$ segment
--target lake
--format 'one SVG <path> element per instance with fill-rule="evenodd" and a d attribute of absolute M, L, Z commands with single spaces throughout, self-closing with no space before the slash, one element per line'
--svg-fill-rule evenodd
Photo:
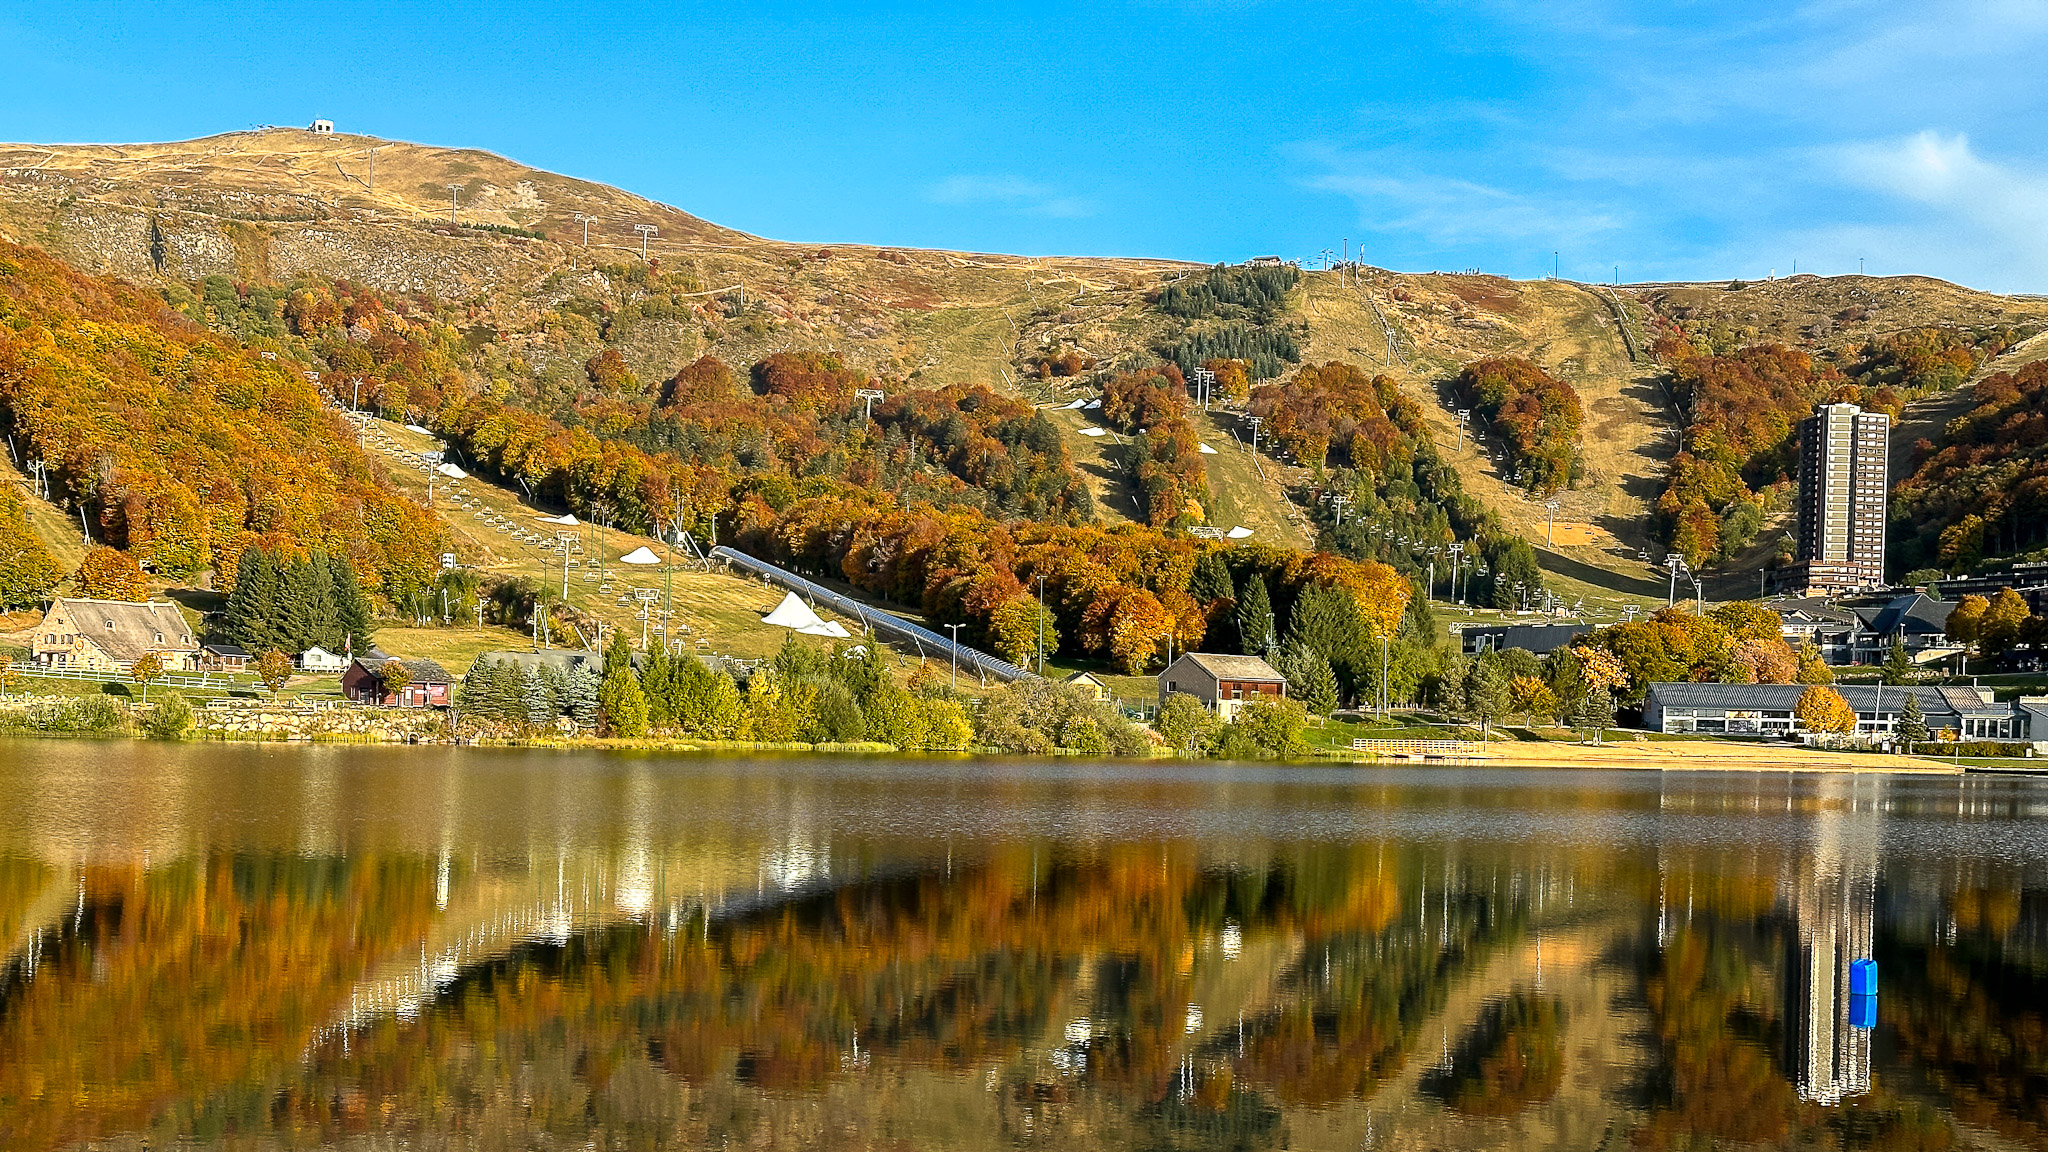
<path fill-rule="evenodd" d="M 0 1147 L 466 1148 L 1315 1149 L 1822 1147 L 1883 1149 L 2048 1147 L 2048 781 L 1986 777 L 1351 768 L 1049 761 L 690 757 L 543 751 L 11 741 L 0 752 Z M 1852 994 L 1861 960 L 1876 962 L 1876 997 Z"/>

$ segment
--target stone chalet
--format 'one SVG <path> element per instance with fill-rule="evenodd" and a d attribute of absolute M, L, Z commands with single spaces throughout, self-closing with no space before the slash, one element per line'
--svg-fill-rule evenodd
<path fill-rule="evenodd" d="M 2029 742 L 2048 745 L 2048 697 L 2034 697 L 2004 702 L 1994 701 L 1991 690 L 1959 686 L 1882 686 L 1871 684 L 1833 685 L 1858 716 L 1857 736 L 1883 740 L 1892 738 L 1909 694 L 1917 699 L 1931 735 L 1952 729 L 1961 739 Z M 1810 685 L 1652 683 L 1643 706 L 1643 727 L 1657 732 L 1795 737 L 1807 734 L 1794 713 L 1799 699 Z"/>
<path fill-rule="evenodd" d="M 370 653 L 356 657 L 342 676 L 342 689 L 346 698 L 359 703 L 421 708 L 445 708 L 450 706 L 454 678 L 433 660 L 397 658 L 373 649 Z M 388 690 L 383 679 L 384 666 L 395 660 L 404 667 L 410 678 L 408 685 L 396 695 Z"/>
<path fill-rule="evenodd" d="M 33 659 L 46 667 L 95 673 L 125 673 L 137 658 L 152 652 L 160 656 L 167 671 L 192 671 L 201 649 L 177 606 L 167 601 L 135 602 L 61 597 L 54 601 L 33 635 L 30 647 Z"/>
<path fill-rule="evenodd" d="M 1164 703 L 1169 694 L 1176 692 L 1192 695 L 1227 721 L 1234 717 L 1245 701 L 1262 698 L 1280 698 L 1286 695 L 1286 679 L 1261 658 L 1254 656 L 1190 653 L 1177 658 L 1158 678 L 1160 703 Z"/>

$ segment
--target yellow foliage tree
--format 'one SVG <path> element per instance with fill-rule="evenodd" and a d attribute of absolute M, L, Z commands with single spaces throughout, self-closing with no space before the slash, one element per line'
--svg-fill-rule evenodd
<path fill-rule="evenodd" d="M 97 544 L 87 551 L 75 578 L 80 595 L 87 598 L 141 602 L 150 599 L 150 587 L 136 560 L 125 551 Z"/>
<path fill-rule="evenodd" d="M 1802 693 L 1795 706 L 1795 714 L 1805 728 L 1811 732 L 1826 734 L 1840 734 L 1854 731 L 1857 717 L 1840 692 L 1829 686 L 1815 684 Z"/>

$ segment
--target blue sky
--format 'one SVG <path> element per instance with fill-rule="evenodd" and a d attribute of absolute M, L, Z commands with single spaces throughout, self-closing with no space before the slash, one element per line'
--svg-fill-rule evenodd
<path fill-rule="evenodd" d="M 1325 9 L 1299 3 L 1157 3 L 959 7 L 739 4 L 645 8 L 207 4 L 57 9 L 0 3 L 1 138 L 24 142 L 161 140 L 328 116 L 344 131 L 496 151 L 540 167 L 609 182 L 755 234 L 807 242 L 865 242 L 1043 254 L 1153 255 L 1209 261 L 1272 253 L 1304 258 L 1349 244 L 1372 263 L 1413 271 L 1473 268 L 1524 278 L 1549 273 L 1554 251 L 1566 276 L 1594 280 L 1756 277 L 1775 271 L 1926 273 L 2003 291 L 2048 291 L 2048 3 L 1826 0 L 1810 3 L 1416 2 Z"/>

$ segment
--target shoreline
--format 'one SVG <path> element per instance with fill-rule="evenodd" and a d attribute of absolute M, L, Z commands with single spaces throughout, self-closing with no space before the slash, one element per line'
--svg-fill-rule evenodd
<path fill-rule="evenodd" d="M 1472 754 L 1429 757 L 1359 755 L 1346 750 L 1294 758 L 1236 762 L 1298 767 L 1412 767 L 1585 768 L 1644 771 L 1825 772 L 1928 775 L 1963 775 L 1986 770 L 1925 757 L 1866 752 L 1805 752 L 1739 744 L 1626 742 L 1597 745 L 1569 743 L 1493 745 Z M 1032 754 L 983 747 L 908 751 L 880 742 L 825 744 L 675 738 L 549 737 L 484 737 L 460 739 L 425 735 L 409 739 L 363 733 L 293 733 L 196 730 L 176 740 L 157 740 L 135 733 L 15 729 L 1 734 L 20 738 L 114 740 L 172 744 L 249 743 L 320 746 L 430 747 L 660 753 L 707 755 L 769 752 L 852 757 L 909 755 L 961 759 L 981 757 L 1032 758 Z M 1038 755 L 1046 760 L 1072 760 L 1101 754 L 1057 751 Z M 1139 762 L 1184 760 L 1163 750 Z"/>

